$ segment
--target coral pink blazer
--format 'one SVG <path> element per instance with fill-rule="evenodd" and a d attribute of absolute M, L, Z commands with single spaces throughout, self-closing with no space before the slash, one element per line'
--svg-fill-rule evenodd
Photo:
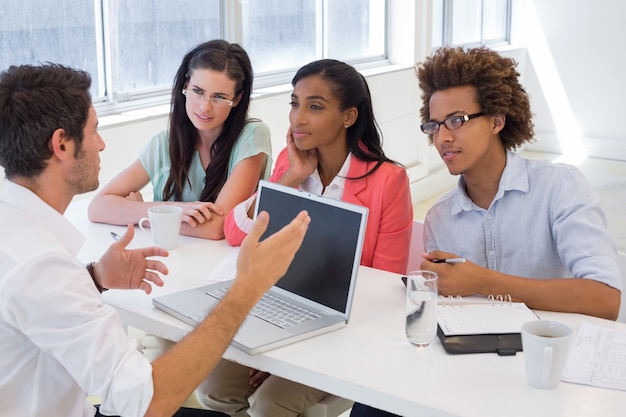
<path fill-rule="evenodd" d="M 346 179 L 342 201 L 368 207 L 369 211 L 361 261 L 361 265 L 403 274 L 406 273 L 413 219 L 413 212 L 408 179 L 405 169 L 391 163 L 383 163 L 374 173 L 356 180 Z M 225 218 L 224 229 L 226 238 L 231 245 L 239 246 L 247 234 L 237 226 L 232 209 Z M 353 178 L 362 176 L 375 166 L 376 162 L 365 162 L 353 156 L 349 168 L 348 177 Z M 277 182 L 289 167 L 289 162 L 286 147 L 278 156 L 270 181 Z"/>

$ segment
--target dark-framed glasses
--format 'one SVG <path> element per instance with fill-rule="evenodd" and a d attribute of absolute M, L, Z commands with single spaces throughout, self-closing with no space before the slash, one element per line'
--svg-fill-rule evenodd
<path fill-rule="evenodd" d="M 205 101 L 209 101 L 213 105 L 217 107 L 231 107 L 234 105 L 234 101 L 229 100 L 218 96 L 217 95 L 207 96 L 200 90 L 196 89 L 188 90 L 183 88 L 182 92 L 187 98 L 201 103 Z"/>
<path fill-rule="evenodd" d="M 442 124 L 445 125 L 448 130 L 454 130 L 459 128 L 466 122 L 470 120 L 485 115 L 481 111 L 470 115 L 454 116 L 449 117 L 441 122 L 431 121 L 425 123 L 420 126 L 423 133 L 431 135 L 439 131 L 439 129 Z"/>

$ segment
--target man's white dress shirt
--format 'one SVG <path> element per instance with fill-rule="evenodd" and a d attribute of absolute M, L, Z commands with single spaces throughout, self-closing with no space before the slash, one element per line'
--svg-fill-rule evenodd
<path fill-rule="evenodd" d="M 115 310 L 104 303 L 87 270 L 75 257 L 85 239 L 64 217 L 27 189 L 5 180 L 0 199 L 0 416 L 34 417 L 39 416 L 94 416 L 95 410 L 87 401 L 87 393 L 102 397 L 101 413 L 127 416 L 144 416 L 153 394 L 151 363 L 136 349 L 136 343 L 128 338 Z"/>

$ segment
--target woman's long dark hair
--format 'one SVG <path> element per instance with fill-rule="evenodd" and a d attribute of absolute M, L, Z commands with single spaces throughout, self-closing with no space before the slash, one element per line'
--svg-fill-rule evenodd
<path fill-rule="evenodd" d="M 309 63 L 298 70 L 292 81 L 292 86 L 302 79 L 317 75 L 329 83 L 331 91 L 340 102 L 340 109 L 343 111 L 354 106 L 358 111 L 358 116 L 354 124 L 347 129 L 347 141 L 350 152 L 359 159 L 368 162 L 377 161 L 376 165 L 363 176 L 349 179 L 362 178 L 373 173 L 385 162 L 401 165 L 385 156 L 382 146 L 382 134 L 374 116 L 370 90 L 365 79 L 355 68 L 341 61 L 330 59 L 323 59 Z"/>
<path fill-rule="evenodd" d="M 215 201 L 228 176 L 228 165 L 231 153 L 235 143 L 246 123 L 253 79 L 252 67 L 247 53 L 237 44 L 232 44 L 223 40 L 213 40 L 198 45 L 185 55 L 176 74 L 172 91 L 171 113 L 169 120 L 169 148 L 171 163 L 171 169 L 163 191 L 163 199 L 181 201 L 184 184 L 189 183 L 188 172 L 195 150 L 195 144 L 200 134 L 187 115 L 185 108 L 185 98 L 182 92 L 189 80 L 192 71 L 198 69 L 207 69 L 224 73 L 235 82 L 235 97 L 239 97 L 238 105 L 232 109 L 224 124 L 222 132 L 210 148 L 211 160 L 206 169 L 205 178 L 205 185 L 200 197 L 200 201 Z"/>

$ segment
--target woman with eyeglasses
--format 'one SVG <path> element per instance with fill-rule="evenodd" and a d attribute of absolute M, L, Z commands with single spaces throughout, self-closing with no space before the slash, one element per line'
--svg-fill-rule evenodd
<path fill-rule="evenodd" d="M 138 222 L 146 213 L 149 206 L 167 204 L 183 207 L 181 234 L 212 239 L 224 239 L 224 217 L 233 207 L 253 194 L 260 179 L 268 178 L 272 162 L 269 127 L 257 119 L 249 119 L 248 114 L 253 78 L 253 72 L 248 55 L 239 45 L 220 40 L 213 40 L 198 45 L 185 55 L 176 74 L 172 92 L 171 111 L 168 130 L 156 134 L 140 153 L 139 158 L 102 188 L 89 206 L 89 219 L 94 222 L 122 225 Z M 144 201 L 140 190 L 151 182 L 153 191 L 153 202 Z"/>
<path fill-rule="evenodd" d="M 382 148 L 382 138 L 374 116 L 370 92 L 365 78 L 351 66 L 340 61 L 325 59 L 312 62 L 299 69 L 292 81 L 293 91 L 291 95 L 289 119 L 290 125 L 286 137 L 287 146 L 278 156 L 270 181 L 276 182 L 327 197 L 368 207 L 369 213 L 360 265 L 406 274 L 413 217 L 412 206 L 407 173 L 404 168 L 387 157 Z M 222 359 L 196 391 L 196 397 L 203 407 L 236 416 L 296 417 L 327 396 L 326 392 Z M 234 208 L 227 216 L 225 223 L 226 239 L 233 245 L 240 245 L 252 224 L 254 196 Z"/>

